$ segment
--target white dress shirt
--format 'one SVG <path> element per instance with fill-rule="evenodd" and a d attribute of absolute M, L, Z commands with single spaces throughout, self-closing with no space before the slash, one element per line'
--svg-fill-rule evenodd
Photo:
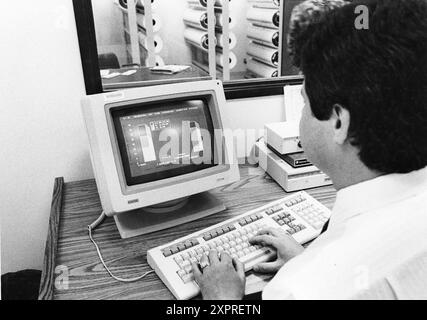
<path fill-rule="evenodd" d="M 427 167 L 407 174 L 394 174 L 386 175 L 339 190 L 327 231 L 321 235 L 300 255 L 287 262 L 267 285 L 263 292 L 263 299 L 427 299 Z"/>

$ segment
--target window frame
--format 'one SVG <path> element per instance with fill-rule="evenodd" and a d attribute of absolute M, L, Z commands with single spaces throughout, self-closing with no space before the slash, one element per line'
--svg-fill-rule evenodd
<path fill-rule="evenodd" d="M 81 59 L 85 84 L 86 94 L 88 95 L 104 93 L 98 60 L 98 53 L 92 4 L 92 0 L 73 0 L 73 5 L 77 31 Z M 303 75 L 292 75 L 276 78 L 264 78 L 245 80 L 235 80 L 223 83 L 226 99 L 236 99 L 278 95 L 282 95 L 284 86 L 289 85 L 302 84 L 304 79 Z M 281 61 L 289 61 L 286 48 L 286 36 L 289 28 L 288 23 L 282 23 L 281 38 L 282 36 L 282 44 Z M 289 12 L 288 7 L 293 1 L 285 1 L 283 8 L 285 12 Z M 281 68 L 282 75 L 288 67 L 289 69 L 289 64 L 282 63 Z"/>

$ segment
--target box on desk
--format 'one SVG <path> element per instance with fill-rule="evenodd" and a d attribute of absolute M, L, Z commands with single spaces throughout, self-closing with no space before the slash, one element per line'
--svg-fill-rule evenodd
<path fill-rule="evenodd" d="M 287 154 L 299 152 L 303 151 L 299 138 L 299 122 L 293 121 L 287 122 L 281 122 L 265 124 L 266 140 L 267 145 L 276 150 L 280 154 Z"/>
<path fill-rule="evenodd" d="M 332 181 L 328 176 L 313 165 L 298 168 L 294 168 L 287 163 L 271 150 L 267 146 L 263 140 L 257 142 L 255 147 L 258 154 L 259 162 L 260 167 L 268 173 L 285 191 L 290 192 L 322 186 L 331 185 Z"/>

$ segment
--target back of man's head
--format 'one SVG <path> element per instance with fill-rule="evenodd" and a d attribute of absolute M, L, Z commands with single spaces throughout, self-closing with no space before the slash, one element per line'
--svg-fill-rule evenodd
<path fill-rule="evenodd" d="M 334 105 L 339 104 L 350 112 L 351 120 L 348 134 L 350 143 L 358 148 L 361 161 L 370 169 L 382 173 L 405 173 L 425 167 L 427 163 L 427 0 L 364 0 L 354 2 L 326 13 L 306 29 L 295 41 L 295 46 L 299 46 L 301 68 L 305 77 L 305 88 L 314 116 L 320 120 L 326 120 L 330 118 Z M 369 20 L 361 21 L 362 29 L 358 28 L 358 17 L 363 20 L 362 11 L 358 11 L 361 5 L 369 14 Z"/>

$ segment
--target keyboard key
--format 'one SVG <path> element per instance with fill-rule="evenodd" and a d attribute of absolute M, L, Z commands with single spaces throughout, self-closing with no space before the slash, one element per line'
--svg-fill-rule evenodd
<path fill-rule="evenodd" d="M 178 244 L 177 246 L 179 250 L 180 251 L 184 251 L 186 248 L 184 244 L 182 243 Z"/>
<path fill-rule="evenodd" d="M 171 256 L 172 255 L 172 251 L 171 250 L 167 248 L 168 249 L 164 249 L 163 251 L 163 255 L 166 257 Z"/>
<path fill-rule="evenodd" d="M 184 283 L 186 283 L 190 282 L 194 280 L 194 275 L 192 272 L 191 274 L 187 274 L 182 277 L 181 278 Z"/>
<path fill-rule="evenodd" d="M 213 238 L 212 237 L 212 236 L 209 232 L 207 235 L 206 233 L 203 237 L 204 240 L 207 241 Z"/>
<path fill-rule="evenodd" d="M 175 262 L 179 265 L 183 262 L 183 260 L 182 256 L 178 256 L 174 258 Z"/>
<path fill-rule="evenodd" d="M 188 240 L 183 243 L 187 249 L 193 247 L 193 244 Z"/>
<path fill-rule="evenodd" d="M 186 273 L 188 273 L 192 272 L 192 266 L 190 265 L 186 265 L 184 269 Z"/>
<path fill-rule="evenodd" d="M 181 269 L 177 271 L 178 276 L 182 279 L 186 274 L 185 270 Z"/>
<path fill-rule="evenodd" d="M 184 252 L 181 256 L 183 260 L 189 259 L 190 258 L 190 254 L 188 252 Z"/>
<path fill-rule="evenodd" d="M 240 229 L 238 232 L 240 236 L 243 236 L 247 234 L 247 230 L 245 229 Z"/>
<path fill-rule="evenodd" d="M 226 237 L 227 240 L 230 241 L 234 239 L 235 238 L 234 234 L 228 234 Z"/>
<path fill-rule="evenodd" d="M 191 242 L 193 246 L 195 246 L 199 244 L 199 241 L 196 239 L 190 239 L 190 243 Z"/>
<path fill-rule="evenodd" d="M 190 260 L 183 260 L 181 264 L 179 264 L 181 269 L 186 269 L 184 268 L 188 265 L 192 265 L 191 264 Z"/>
<path fill-rule="evenodd" d="M 245 226 L 247 223 L 248 222 L 244 219 L 240 219 L 239 222 L 239 223 L 241 226 Z"/>

